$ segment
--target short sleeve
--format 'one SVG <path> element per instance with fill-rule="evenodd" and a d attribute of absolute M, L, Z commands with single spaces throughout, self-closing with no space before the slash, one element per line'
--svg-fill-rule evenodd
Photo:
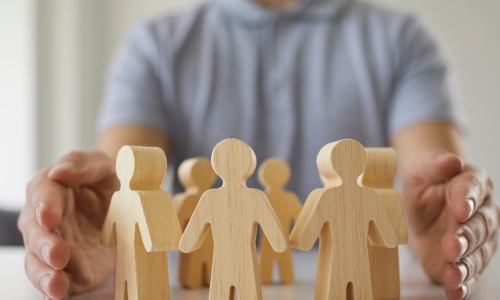
<path fill-rule="evenodd" d="M 413 18 L 408 18 L 397 41 L 397 53 L 396 57 L 398 69 L 396 74 L 394 90 L 389 108 L 388 129 L 389 136 L 393 136 L 403 129 L 417 123 L 428 121 L 444 121 L 454 123 L 460 130 L 465 130 L 467 126 L 463 112 L 460 106 L 449 68 L 436 42 L 420 22 Z"/>
<path fill-rule="evenodd" d="M 97 129 L 100 133 L 111 127 L 119 125 L 141 125 L 157 130 L 170 136 L 174 133 L 174 123 L 172 110 L 169 106 L 165 90 L 168 89 L 168 79 L 164 78 L 166 72 L 161 68 L 167 68 L 164 57 L 166 54 L 160 45 L 158 29 L 152 21 L 136 24 L 128 38 L 119 50 L 109 70 L 106 85 L 106 89 L 97 124 Z"/>

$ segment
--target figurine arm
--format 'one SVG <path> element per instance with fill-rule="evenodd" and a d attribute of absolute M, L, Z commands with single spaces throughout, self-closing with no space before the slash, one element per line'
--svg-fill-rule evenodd
<path fill-rule="evenodd" d="M 256 202 L 259 206 L 256 210 L 256 214 L 255 218 L 257 222 L 261 225 L 262 230 L 266 236 L 272 247 L 276 252 L 281 253 L 287 250 L 289 246 L 288 238 L 286 238 L 286 234 L 275 212 L 266 195 L 262 191 L 256 190 Z"/>
<path fill-rule="evenodd" d="M 378 205 L 379 201 L 371 201 L 371 203 L 374 203 L 368 211 L 370 212 L 371 216 L 369 221 L 368 236 L 370 243 L 375 246 L 390 248 L 395 248 L 398 244 L 398 237 L 391 222 L 390 221 L 388 216 L 384 205 Z M 373 192 L 374 197 L 377 197 L 375 192 Z"/>
<path fill-rule="evenodd" d="M 289 204 L 288 202 L 290 215 L 293 222 L 296 222 L 299 216 L 302 209 L 302 204 L 297 196 L 293 193 L 289 193 L 290 195 L 290 200 Z"/>
<path fill-rule="evenodd" d="M 290 241 L 293 248 L 308 252 L 313 246 L 320 234 L 323 223 L 318 214 L 318 206 L 322 198 L 322 188 L 312 191 L 305 203 L 296 221 L 293 229 L 290 235 Z"/>
<path fill-rule="evenodd" d="M 187 253 L 197 250 L 201 247 L 206 237 L 210 230 L 210 223 L 211 215 L 210 204 L 211 204 L 209 200 L 211 191 L 206 191 L 203 195 L 200 200 L 181 238 L 179 246 L 180 251 Z"/>
<path fill-rule="evenodd" d="M 101 241 L 104 246 L 109 247 L 117 247 L 116 222 L 115 211 L 117 191 L 113 196 L 103 225 L 101 232 Z"/>
<path fill-rule="evenodd" d="M 136 217 L 139 228 L 145 248 L 149 252 L 154 252 L 172 250 L 178 249 L 179 241 L 182 234 L 177 216 L 171 196 L 166 191 L 157 191 L 155 192 L 137 192 L 140 201 L 135 202 L 141 206 L 135 210 L 139 212 Z"/>
<path fill-rule="evenodd" d="M 188 210 L 189 207 L 185 204 L 186 196 L 183 194 L 177 194 L 173 199 L 173 201 L 177 215 L 181 228 L 182 231 L 184 231 L 191 216 L 192 212 Z"/>

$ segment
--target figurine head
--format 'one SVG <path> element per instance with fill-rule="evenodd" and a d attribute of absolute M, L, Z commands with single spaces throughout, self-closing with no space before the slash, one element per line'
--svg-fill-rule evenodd
<path fill-rule="evenodd" d="M 212 167 L 211 163 L 209 159 L 202 157 L 197 158 L 193 158 L 183 161 L 179 167 L 178 173 L 178 177 L 182 185 L 187 189 L 194 188 L 200 191 L 204 191 L 210 188 L 215 183 L 216 179 L 216 175 Z"/>
<path fill-rule="evenodd" d="M 259 170 L 258 177 L 260 182 L 264 187 L 269 189 L 273 187 L 278 188 L 282 188 L 289 181 L 291 174 L 290 168 L 287 163 L 280 159 L 276 158 L 270 158 L 265 161 L 260 165 Z"/>
<path fill-rule="evenodd" d="M 334 181 L 339 178 L 344 182 L 356 182 L 357 178 L 363 173 L 366 167 L 367 159 L 366 153 L 364 148 L 357 140 L 348 139 L 343 140 L 325 145 L 320 151 L 317 158 L 317 165 L 320 172 L 328 181 Z"/>
<path fill-rule="evenodd" d="M 161 148 L 153 147 L 125 146 L 120 149 L 120 150 L 117 156 L 116 165 L 117 174 L 121 184 L 121 189 L 129 188 L 131 190 L 155 190 L 160 189 L 167 167 L 167 160 L 164 152 Z"/>
<path fill-rule="evenodd" d="M 256 164 L 256 157 L 254 151 L 246 144 L 240 140 L 232 138 L 224 140 L 215 146 L 212 155 L 211 160 L 213 168 L 217 175 L 225 182 L 233 182 L 238 181 L 244 184 L 247 179 L 252 175 L 255 170 Z"/>

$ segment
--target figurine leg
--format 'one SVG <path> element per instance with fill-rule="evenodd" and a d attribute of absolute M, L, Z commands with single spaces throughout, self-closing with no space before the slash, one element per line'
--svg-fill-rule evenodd
<path fill-rule="evenodd" d="M 267 239 L 263 236 L 262 236 L 260 248 L 260 276 L 263 284 L 268 284 L 272 283 L 273 272 L 274 262 L 273 250 Z"/>
<path fill-rule="evenodd" d="M 238 300 L 262 300 L 262 296 L 261 283 L 260 275 L 257 273 L 258 269 L 249 268 L 245 271 L 245 275 L 239 278 L 242 280 L 236 287 L 236 292 Z M 249 262 L 243 265 L 253 265 Z"/>
<path fill-rule="evenodd" d="M 292 253 L 291 249 L 287 249 L 285 252 L 279 255 L 279 265 L 281 280 L 281 282 L 285 284 L 292 283 L 294 282 L 294 273 L 293 262 Z"/>

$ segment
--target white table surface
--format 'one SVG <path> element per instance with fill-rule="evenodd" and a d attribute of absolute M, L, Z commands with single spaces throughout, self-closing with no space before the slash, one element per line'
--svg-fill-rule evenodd
<path fill-rule="evenodd" d="M 19 300 L 42 299 L 40 293 L 31 285 L 24 272 L 24 249 L 16 247 L 0 247 L 0 300 Z M 272 285 L 263 287 L 263 300 L 308 300 L 314 298 L 314 283 L 317 261 L 317 255 L 316 251 L 306 252 L 298 252 L 294 253 L 296 273 L 296 283 L 292 285 Z M 442 287 L 431 284 L 425 276 L 418 262 L 404 245 L 400 251 L 400 263 L 402 286 L 402 300 L 431 300 L 446 299 Z M 497 253 L 483 275 L 478 285 L 473 299 L 488 300 L 500 300 L 500 255 Z M 171 290 L 171 300 L 204 300 L 208 299 L 208 289 L 188 290 L 180 288 L 177 282 L 177 253 L 173 252 L 169 254 Z M 96 290 L 71 298 L 75 300 L 113 300 L 113 283 L 111 279 L 106 285 Z"/>

